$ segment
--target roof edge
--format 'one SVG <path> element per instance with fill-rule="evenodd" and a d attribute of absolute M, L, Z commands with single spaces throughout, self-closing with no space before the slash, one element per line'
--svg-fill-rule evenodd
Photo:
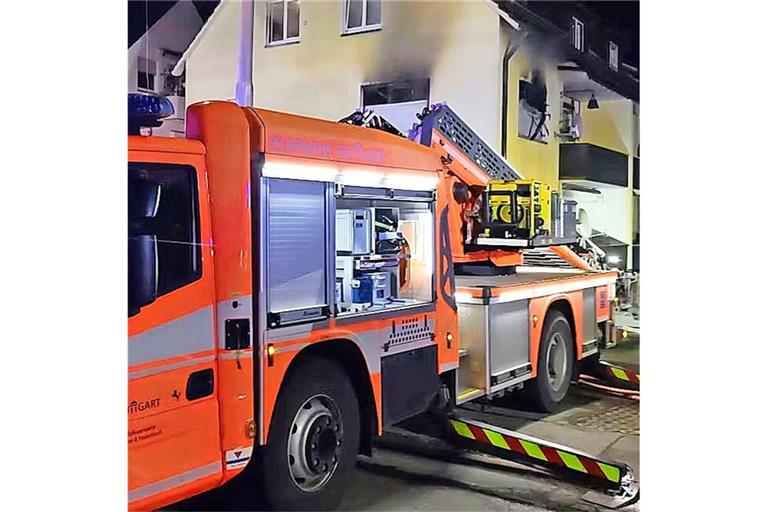
<path fill-rule="evenodd" d="M 226 2 L 221 1 L 215 8 L 198 33 L 184 52 L 170 73 L 174 76 L 181 76 L 184 70 L 186 62 L 214 21 Z"/>

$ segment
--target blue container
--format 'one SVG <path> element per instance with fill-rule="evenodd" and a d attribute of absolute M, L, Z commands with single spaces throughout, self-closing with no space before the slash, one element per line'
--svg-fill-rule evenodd
<path fill-rule="evenodd" d="M 352 303 L 367 303 L 369 304 L 373 302 L 373 281 L 370 276 L 364 274 L 352 281 L 351 285 L 352 293 Z"/>

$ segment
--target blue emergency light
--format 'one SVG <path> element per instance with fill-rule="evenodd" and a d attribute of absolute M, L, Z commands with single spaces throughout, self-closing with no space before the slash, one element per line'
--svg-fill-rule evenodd
<path fill-rule="evenodd" d="M 140 127 L 158 127 L 162 125 L 162 120 L 174 114 L 174 108 L 172 103 L 165 97 L 154 94 L 140 93 L 128 93 L 128 122 L 129 134 L 134 135 L 140 134 Z"/>

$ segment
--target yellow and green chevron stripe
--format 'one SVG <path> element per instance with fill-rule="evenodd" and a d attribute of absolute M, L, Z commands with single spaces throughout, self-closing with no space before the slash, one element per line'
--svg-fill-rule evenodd
<path fill-rule="evenodd" d="M 481 443 L 486 443 L 503 450 L 508 450 L 540 461 L 549 463 L 581 473 L 619 484 L 621 479 L 621 470 L 620 466 L 600 461 L 580 454 L 576 454 L 539 443 L 515 437 L 503 432 L 499 432 L 485 426 L 480 426 L 470 422 L 455 419 L 451 419 L 450 423 L 455 434 L 461 437 Z"/>

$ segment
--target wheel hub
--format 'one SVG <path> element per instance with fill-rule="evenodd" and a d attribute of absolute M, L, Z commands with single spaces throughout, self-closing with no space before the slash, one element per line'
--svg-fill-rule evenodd
<path fill-rule="evenodd" d="M 334 465 L 338 459 L 340 454 L 340 443 L 337 434 L 340 430 L 340 425 L 332 416 L 324 415 L 319 417 L 315 420 L 310 428 L 310 432 L 305 449 L 307 460 L 307 464 L 311 471 L 316 474 L 320 474 L 328 472 Z"/>
<path fill-rule="evenodd" d="M 295 484 L 304 491 L 313 491 L 323 486 L 330 478 L 338 465 L 343 437 L 343 430 L 339 410 L 334 401 L 326 395 L 315 395 L 307 400 L 299 409 L 294 418 L 288 440 L 288 459 L 291 475 Z"/>
<path fill-rule="evenodd" d="M 564 338 L 558 333 L 556 333 L 550 338 L 547 349 L 547 358 L 546 358 L 549 382 L 552 389 L 557 392 L 563 386 L 567 372 L 567 359 L 566 354 L 567 350 Z"/>

